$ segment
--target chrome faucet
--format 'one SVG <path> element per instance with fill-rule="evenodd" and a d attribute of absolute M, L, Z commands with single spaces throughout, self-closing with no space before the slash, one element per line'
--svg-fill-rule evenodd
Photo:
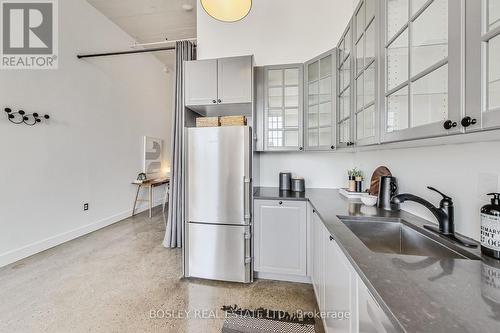
<path fill-rule="evenodd" d="M 424 228 L 439 234 L 455 242 L 468 247 L 477 247 L 477 244 L 468 242 L 459 238 L 455 235 L 454 224 L 454 207 L 452 198 L 444 194 L 435 188 L 428 186 L 427 188 L 438 193 L 443 197 L 440 202 L 439 207 L 436 207 L 428 201 L 422 198 L 412 194 L 401 194 L 393 196 L 391 200 L 391 203 L 397 206 L 406 201 L 411 201 L 419 203 L 429 209 L 436 218 L 440 227 L 438 228 L 428 225 L 424 225 Z"/>

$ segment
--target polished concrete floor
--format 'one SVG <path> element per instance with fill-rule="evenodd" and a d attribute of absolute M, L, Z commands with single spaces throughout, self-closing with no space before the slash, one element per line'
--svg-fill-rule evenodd
<path fill-rule="evenodd" d="M 198 332 L 220 332 L 223 322 L 221 306 L 236 304 L 244 308 L 265 308 L 289 311 L 303 310 L 310 311 L 315 309 L 315 302 L 311 285 L 261 280 L 249 285 L 198 280 L 181 279 L 181 251 L 165 249 L 161 244 L 164 234 L 164 226 L 161 211 L 157 210 L 152 220 L 144 213 L 15 263 L 0 269 L 0 332 Z"/>

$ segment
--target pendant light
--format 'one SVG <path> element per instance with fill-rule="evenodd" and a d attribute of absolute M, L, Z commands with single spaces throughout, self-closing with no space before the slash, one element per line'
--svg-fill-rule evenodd
<path fill-rule="evenodd" d="M 252 5 L 252 0 L 200 0 L 203 8 L 207 14 L 216 19 L 220 21 L 227 22 L 235 22 L 240 20 L 247 16 L 251 9 Z"/>

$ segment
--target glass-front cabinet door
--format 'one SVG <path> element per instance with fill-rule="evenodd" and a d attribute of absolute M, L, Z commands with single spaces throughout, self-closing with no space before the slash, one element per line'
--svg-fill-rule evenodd
<path fill-rule="evenodd" d="M 466 3 L 467 23 L 466 21 L 467 31 L 466 66 L 467 70 L 466 93 L 466 113 L 461 122 L 467 131 L 496 128 L 500 128 L 500 0 L 482 0 L 480 1 L 470 1 Z"/>
<path fill-rule="evenodd" d="M 385 10 L 380 11 L 384 29 L 383 54 L 384 59 L 381 81 L 384 85 L 384 96 L 381 126 L 381 141 L 386 142 L 440 136 L 460 131 L 461 114 L 463 106 L 461 80 L 463 72 L 462 68 L 461 1 L 451 0 L 384 0 Z"/>
<path fill-rule="evenodd" d="M 311 151 L 318 150 L 331 150 L 335 149 L 336 142 L 335 129 L 335 112 L 336 108 L 335 103 L 335 95 L 336 77 L 335 73 L 336 55 L 336 49 L 333 49 L 305 63 L 305 105 L 305 111 L 304 115 L 305 123 L 305 150 Z"/>
<path fill-rule="evenodd" d="M 355 40 L 354 50 L 355 66 L 354 76 L 355 90 L 354 99 L 355 145 L 366 145 L 378 143 L 378 128 L 377 81 L 378 76 L 377 63 L 377 37 L 378 33 L 376 17 L 376 6 L 377 2 L 374 0 L 364 0 L 359 3 L 354 16 Z"/>
<path fill-rule="evenodd" d="M 265 67 L 264 80 L 265 80 L 264 91 L 264 128 L 265 150 L 274 151 L 296 150 L 303 151 L 303 64 L 292 64 L 290 65 L 269 66 Z"/>
<path fill-rule="evenodd" d="M 352 43 L 353 38 L 352 33 L 352 22 L 349 24 L 340 41 L 337 48 L 337 116 L 336 120 L 337 130 L 337 148 L 352 146 L 354 144 L 353 133 L 352 108 L 353 100 L 352 93 L 353 95 L 352 73 L 351 68 L 353 68 Z"/>

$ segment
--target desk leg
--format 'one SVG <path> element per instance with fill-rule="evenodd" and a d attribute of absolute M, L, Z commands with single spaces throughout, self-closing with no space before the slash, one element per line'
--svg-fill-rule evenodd
<path fill-rule="evenodd" d="M 138 197 L 140 191 L 141 185 L 138 185 L 137 188 L 136 194 L 133 207 L 132 218 L 135 214 L 135 213 Z"/>
<path fill-rule="evenodd" d="M 152 214 L 153 198 L 153 187 L 154 186 L 150 185 L 149 190 L 149 218 L 152 218 Z"/>

